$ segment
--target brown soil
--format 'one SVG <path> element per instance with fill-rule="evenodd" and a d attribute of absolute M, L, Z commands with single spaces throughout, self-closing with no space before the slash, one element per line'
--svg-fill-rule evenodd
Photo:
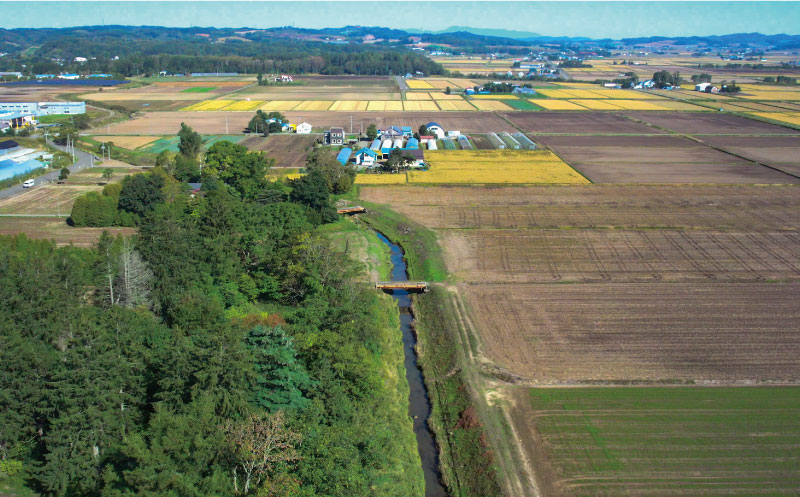
<path fill-rule="evenodd" d="M 57 245 L 72 245 L 84 247 L 94 246 L 104 231 L 108 231 L 113 236 L 120 234 L 127 236 L 137 233 L 135 228 L 78 228 L 67 225 L 65 218 L 28 218 L 0 217 L 0 235 L 14 235 L 23 233 L 30 238 L 54 240 Z"/>
<path fill-rule="evenodd" d="M 624 282 L 728 281 L 741 282 L 773 280 L 800 280 L 800 236 L 795 232 L 763 232 L 759 233 L 669 230 L 572 230 L 448 230 L 440 236 L 449 270 L 461 281 L 479 283 Z"/>
<path fill-rule="evenodd" d="M 267 138 L 256 136 L 246 138 L 246 139 L 239 143 L 251 150 L 257 150 L 264 151 L 267 155 L 275 160 L 275 166 L 280 167 L 303 167 L 307 156 L 311 148 L 318 138 L 318 136 L 312 135 L 272 135 Z"/>
<path fill-rule="evenodd" d="M 430 228 L 499 228 L 532 229 L 570 227 L 577 228 L 668 228 L 701 229 L 722 231 L 741 230 L 757 231 L 800 230 L 800 187 L 765 187 L 745 185 L 663 185 L 578 185 L 571 186 L 499 187 L 494 188 L 454 187 L 361 187 L 361 197 L 367 201 L 390 205 L 393 209 Z"/>
<path fill-rule="evenodd" d="M 749 161 L 680 136 L 539 136 L 539 140 L 558 154 L 568 163 L 594 182 L 603 183 L 800 183 L 798 179 L 777 171 L 756 165 Z M 766 141 L 774 137 L 765 137 Z"/>
<path fill-rule="evenodd" d="M 518 131 L 499 116 L 491 112 L 394 112 L 390 111 L 382 112 L 295 112 L 291 111 L 285 113 L 291 122 L 300 122 L 304 121 L 310 123 L 315 127 L 343 126 L 346 131 L 350 131 L 350 116 L 352 116 L 353 132 L 358 132 L 362 125 L 364 130 L 373 122 L 379 128 L 384 128 L 391 125 L 400 126 L 411 126 L 415 131 L 420 125 L 435 121 L 448 130 L 457 130 L 467 133 L 481 133 L 505 131 L 511 132 Z"/>
<path fill-rule="evenodd" d="M 541 134 L 559 133 L 566 134 L 661 134 L 665 131 L 634 122 L 614 113 L 596 112 L 577 113 L 573 112 L 515 112 L 502 114 L 507 119 L 526 132 Z"/>
<path fill-rule="evenodd" d="M 574 285 L 478 285 L 468 287 L 465 291 L 489 358 L 508 370 L 540 384 L 590 381 L 757 381 L 800 382 L 800 329 L 795 325 L 800 318 L 800 283 L 712 284 L 705 283 L 661 284 L 629 284 L 601 283 Z"/>
<path fill-rule="evenodd" d="M 733 134 L 746 135 L 769 134 L 791 134 L 800 135 L 800 130 L 795 130 L 734 115 L 726 114 L 704 113 L 664 112 L 637 112 L 625 114 L 636 119 L 677 133 L 702 135 L 707 134 Z"/>

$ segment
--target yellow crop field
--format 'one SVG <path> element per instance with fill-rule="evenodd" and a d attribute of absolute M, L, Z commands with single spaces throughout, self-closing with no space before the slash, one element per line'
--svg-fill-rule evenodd
<path fill-rule="evenodd" d="M 578 98 L 585 99 L 593 99 L 606 98 L 594 91 L 590 91 L 585 89 L 570 89 L 568 90 L 564 90 L 573 96 Z"/>
<path fill-rule="evenodd" d="M 405 173 L 393 174 L 359 173 L 356 177 L 355 184 L 362 185 L 388 185 L 407 184 L 407 177 Z"/>
<path fill-rule="evenodd" d="M 386 101 L 385 104 L 385 110 L 388 111 L 402 111 L 403 109 L 403 101 Z"/>
<path fill-rule="evenodd" d="M 321 101 L 307 100 L 302 102 L 293 109 L 296 111 L 324 111 L 329 109 L 333 105 L 333 101 L 319 100 Z"/>
<path fill-rule="evenodd" d="M 335 101 L 328 110 L 333 111 L 360 111 L 367 110 L 368 101 Z"/>
<path fill-rule="evenodd" d="M 189 106 L 180 110 L 189 111 L 215 111 L 220 110 L 225 107 L 236 102 L 232 100 L 205 100 Z"/>
<path fill-rule="evenodd" d="M 561 83 L 556 83 L 558 86 L 563 87 L 568 89 L 571 88 L 589 89 L 598 87 L 598 85 L 594 83 L 569 82 L 559 82 Z"/>
<path fill-rule="evenodd" d="M 643 92 L 632 90 L 608 90 L 604 91 L 596 90 L 592 92 L 605 96 L 605 98 L 634 100 L 651 100 L 659 97 L 655 95 Z"/>
<path fill-rule="evenodd" d="M 226 107 L 222 110 L 229 111 L 251 111 L 260 108 L 266 101 L 254 100 L 249 101 L 238 101 Z"/>
<path fill-rule="evenodd" d="M 426 161 L 431 169 L 424 171 L 411 171 L 407 173 L 409 183 L 428 184 L 543 184 L 585 184 L 589 181 L 579 174 L 550 151 L 488 150 L 471 151 L 462 150 L 458 151 L 431 151 L 426 153 Z"/>
<path fill-rule="evenodd" d="M 471 88 L 475 86 L 475 82 L 467 79 L 453 78 L 448 79 L 454 87 L 463 88 Z"/>
<path fill-rule="evenodd" d="M 507 105 L 501 101 L 493 100 L 477 100 L 471 102 L 474 106 L 480 110 L 485 111 L 502 111 L 511 110 L 511 108 Z"/>
<path fill-rule="evenodd" d="M 406 92 L 406 100 L 412 101 L 423 100 L 432 100 L 431 93 L 425 92 Z"/>
<path fill-rule="evenodd" d="M 427 79 L 423 82 L 426 82 L 432 86 L 434 88 L 440 89 L 444 89 L 449 86 L 451 86 L 450 82 L 444 79 Z"/>
<path fill-rule="evenodd" d="M 386 101 L 369 101 L 367 109 L 367 111 L 384 111 L 385 107 Z"/>
<path fill-rule="evenodd" d="M 495 100 L 516 100 L 519 98 L 514 95 L 500 94 L 496 94 L 494 95 L 490 94 L 488 95 L 473 95 L 470 97 L 474 99 Z"/>
<path fill-rule="evenodd" d="M 668 108 L 658 105 L 655 103 L 646 101 L 638 100 L 614 100 L 613 104 L 627 110 L 637 110 L 648 111 L 665 110 L 669 110 Z"/>
<path fill-rule="evenodd" d="M 800 100 L 800 91 L 748 91 L 746 95 L 739 95 L 740 98 L 755 100 L 765 100 L 769 101 L 778 100 L 784 100 L 793 101 Z"/>
<path fill-rule="evenodd" d="M 448 94 L 450 95 L 443 93 L 429 93 L 430 96 L 435 100 L 463 100 L 462 96 L 458 94 Z"/>
<path fill-rule="evenodd" d="M 542 89 L 537 91 L 538 93 L 547 97 L 552 98 L 575 98 L 572 94 L 566 90 L 560 90 Z"/>
<path fill-rule="evenodd" d="M 403 110 L 408 111 L 438 111 L 439 109 L 435 102 L 431 101 L 406 101 L 402 102 Z"/>
<path fill-rule="evenodd" d="M 430 89 L 434 88 L 432 85 L 425 81 L 417 80 L 405 80 L 408 87 L 414 89 Z"/>
<path fill-rule="evenodd" d="M 270 101 L 261 106 L 259 110 L 268 111 L 290 111 L 292 110 L 301 103 L 301 101 L 293 100 L 277 100 L 273 101 Z"/>
<path fill-rule="evenodd" d="M 607 100 L 579 99 L 575 99 L 568 101 L 593 110 L 621 110 L 621 107 L 615 105 Z"/>
<path fill-rule="evenodd" d="M 792 113 L 776 113 L 760 112 L 756 112 L 751 114 L 761 117 L 772 120 L 790 124 L 800 126 L 800 112 Z"/>
<path fill-rule="evenodd" d="M 473 111 L 477 109 L 467 101 L 463 100 L 437 100 L 436 102 L 439 107 L 442 111 Z"/>
<path fill-rule="evenodd" d="M 538 99 L 534 102 L 541 107 L 547 110 L 587 110 L 586 108 L 568 101 L 564 100 L 554 100 Z"/>
<path fill-rule="evenodd" d="M 740 84 L 738 85 L 742 90 L 765 91 L 773 91 L 784 92 L 789 91 L 796 92 L 800 92 L 800 90 L 796 90 L 782 86 L 767 85 L 753 84 Z"/>

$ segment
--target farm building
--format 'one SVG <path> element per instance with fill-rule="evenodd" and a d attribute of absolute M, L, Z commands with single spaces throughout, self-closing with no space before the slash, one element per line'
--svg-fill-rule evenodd
<path fill-rule="evenodd" d="M 435 140 L 432 140 L 427 142 L 427 146 L 428 150 L 436 150 L 438 149 L 437 144 Z"/>
<path fill-rule="evenodd" d="M 406 144 L 405 149 L 416 149 L 420 148 L 419 145 L 419 140 L 416 140 L 418 139 L 412 137 L 407 140 Z"/>
<path fill-rule="evenodd" d="M 0 142 L 0 156 L 19 150 L 20 146 L 16 141 L 10 140 L 6 140 L 8 141 Z"/>
<path fill-rule="evenodd" d="M 456 130 L 452 130 L 454 131 L 448 131 L 447 133 L 447 137 L 452 138 L 457 137 L 461 135 L 460 131 Z"/>
<path fill-rule="evenodd" d="M 404 151 L 404 155 L 409 155 L 414 158 L 414 162 L 409 166 L 418 168 L 424 166 L 424 154 L 423 150 L 419 149 L 413 149 Z"/>
<path fill-rule="evenodd" d="M 493 147 L 494 146 L 497 149 L 504 149 L 506 148 L 506 144 L 499 138 L 497 134 L 492 132 L 493 133 L 488 133 L 486 136 L 489 141 Z"/>
<path fill-rule="evenodd" d="M 520 145 L 521 149 L 534 150 L 537 148 L 535 143 L 522 133 L 517 132 L 512 135 Z"/>
<path fill-rule="evenodd" d="M 30 114 L 34 116 L 38 116 L 60 114 L 84 114 L 86 110 L 85 102 L 0 102 L 0 111 L 6 111 L 24 113 Z"/>
<path fill-rule="evenodd" d="M 328 143 L 332 145 L 344 145 L 344 135 L 345 137 L 344 129 L 340 127 L 334 127 L 329 130 L 328 136 Z"/>
<path fill-rule="evenodd" d="M 22 162 L 17 162 L 13 160 L 0 160 L 0 181 L 33 171 L 44 167 L 43 163 L 34 159 L 33 159 Z"/>
<path fill-rule="evenodd" d="M 352 153 L 351 149 L 347 147 L 341 149 L 337 155 L 336 159 L 340 162 L 341 165 L 345 166 L 348 162 Z"/>
<path fill-rule="evenodd" d="M 401 129 L 402 135 L 407 138 L 411 137 L 413 134 L 412 128 L 409 126 L 403 126 Z"/>
<path fill-rule="evenodd" d="M 521 87 L 515 87 L 512 91 L 512 93 L 517 94 L 527 94 L 532 95 L 536 94 L 536 92 L 533 88 Z"/>
<path fill-rule="evenodd" d="M 376 151 L 380 150 L 381 146 L 381 140 L 377 138 L 374 140 L 373 140 L 369 148 L 374 151 Z"/>
<path fill-rule="evenodd" d="M 438 123 L 434 122 L 430 122 L 426 124 L 426 128 L 438 139 L 443 139 L 445 136 L 445 131 Z"/>
<path fill-rule="evenodd" d="M 296 128 L 296 133 L 299 134 L 310 134 L 312 130 L 312 126 L 308 123 L 304 122 L 299 123 Z"/>
<path fill-rule="evenodd" d="M 712 83 L 700 83 L 695 86 L 695 91 L 710 93 L 718 93 L 720 89 L 710 84 Z"/>
<path fill-rule="evenodd" d="M 469 140 L 467 136 L 463 135 L 457 136 L 457 140 L 462 150 L 471 150 L 474 148 L 473 147 Z"/>
<path fill-rule="evenodd" d="M 395 126 L 391 126 L 386 130 L 381 133 L 381 135 L 384 140 L 389 139 L 394 140 L 398 138 L 402 139 L 403 136 L 403 132 L 401 128 Z"/>
<path fill-rule="evenodd" d="M 58 79 L 69 80 L 76 80 L 80 78 L 81 77 L 77 74 L 72 73 L 69 73 L 65 74 L 61 74 L 57 76 Z"/>
<path fill-rule="evenodd" d="M 374 166 L 377 159 L 377 154 L 374 150 L 363 148 L 356 152 L 355 157 L 355 163 L 361 166 L 370 167 Z"/>
<path fill-rule="evenodd" d="M 396 138 L 393 140 L 392 147 L 393 148 L 402 148 L 403 146 L 403 139 L 401 138 Z"/>
<path fill-rule="evenodd" d="M 33 115 L 29 113 L 17 112 L 6 112 L 0 111 L 0 132 L 12 128 L 16 128 L 23 127 L 35 124 L 35 120 Z"/>
<path fill-rule="evenodd" d="M 426 144 L 431 141 L 435 141 L 435 139 L 433 136 L 427 135 L 422 135 L 424 136 L 420 136 L 419 141 L 424 144 Z"/>

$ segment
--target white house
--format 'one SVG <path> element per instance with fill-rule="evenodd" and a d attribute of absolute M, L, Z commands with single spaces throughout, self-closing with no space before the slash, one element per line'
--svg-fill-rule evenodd
<path fill-rule="evenodd" d="M 296 128 L 296 133 L 299 134 L 310 134 L 312 130 L 312 125 L 308 123 L 305 122 L 299 123 Z"/>
<path fill-rule="evenodd" d="M 370 167 L 374 166 L 377 159 L 377 153 L 371 149 L 365 148 L 361 148 L 355 155 L 355 163 L 361 166 Z"/>
<path fill-rule="evenodd" d="M 453 131 L 448 131 L 447 134 L 448 137 L 456 137 L 460 136 L 460 131 L 456 130 L 451 130 Z"/>
<path fill-rule="evenodd" d="M 87 62 L 87 58 L 78 56 L 74 58 L 75 62 L 84 63 L 82 62 Z"/>
<path fill-rule="evenodd" d="M 430 122 L 425 125 L 429 132 L 436 136 L 437 139 L 442 139 L 446 136 L 445 131 L 438 123 L 434 122 Z"/>

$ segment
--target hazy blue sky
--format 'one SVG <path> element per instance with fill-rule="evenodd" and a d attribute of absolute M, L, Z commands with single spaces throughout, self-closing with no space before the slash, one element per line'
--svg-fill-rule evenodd
<path fill-rule="evenodd" d="M 529 31 L 551 36 L 624 37 L 651 35 L 703 35 L 748 32 L 800 34 L 800 2 L 486 2 L 410 2 L 398 1 L 346 2 L 161 2 L 157 1 L 139 2 L 3 2 L 0 27 L 60 27 L 107 24 L 138 25 L 240 27 L 262 28 L 289 25 L 312 28 L 345 26 L 349 24 L 439 30 L 455 25 L 462 26 Z"/>

